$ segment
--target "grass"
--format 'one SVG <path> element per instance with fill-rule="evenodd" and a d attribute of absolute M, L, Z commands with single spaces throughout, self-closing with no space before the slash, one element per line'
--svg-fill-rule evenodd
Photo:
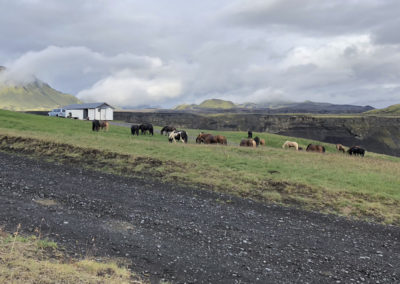
<path fill-rule="evenodd" d="M 96 261 L 90 258 L 74 259 L 70 258 L 61 251 L 56 243 L 45 239 L 41 239 L 36 236 L 20 236 L 19 231 L 20 227 L 18 227 L 16 232 L 11 235 L 0 229 L 0 283 L 105 283 L 145 283 L 127 269 L 120 261 L 114 260 Z"/>
<path fill-rule="evenodd" d="M 315 210 L 400 225 L 400 158 L 367 152 L 366 158 L 353 157 L 336 152 L 334 145 L 299 138 L 287 137 L 265 133 L 252 133 L 266 140 L 267 147 L 261 147 L 254 149 L 238 147 L 239 141 L 248 133 L 231 131 L 206 131 L 212 133 L 219 133 L 226 136 L 230 146 L 195 145 L 194 138 L 201 130 L 187 130 L 191 137 L 189 145 L 167 143 L 167 137 L 157 134 L 153 137 L 145 136 L 132 136 L 128 128 L 111 125 L 110 132 L 92 132 L 90 122 L 38 116 L 5 111 L 0 111 L 0 150 L 22 153 L 55 161 L 71 163 L 93 169 L 129 176 L 139 176 L 149 175 L 165 182 L 175 181 L 257 200 L 263 202 L 276 202 L 282 204 L 295 205 L 305 209 Z M 311 142 L 324 145 L 328 151 L 324 154 L 309 153 L 280 148 L 287 139 L 296 141 L 304 148 Z"/>

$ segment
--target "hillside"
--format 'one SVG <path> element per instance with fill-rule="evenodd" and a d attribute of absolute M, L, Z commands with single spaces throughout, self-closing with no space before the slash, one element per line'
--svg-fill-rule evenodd
<path fill-rule="evenodd" d="M 394 104 L 396 105 L 392 105 L 386 108 L 381 109 L 377 109 L 366 112 L 365 114 L 382 115 L 390 115 L 399 116 L 400 114 L 400 104 Z"/>
<path fill-rule="evenodd" d="M 267 146 L 255 148 L 237 147 L 242 138 L 247 136 L 247 131 L 209 131 L 227 136 L 229 146 L 195 145 L 195 137 L 202 129 L 186 129 L 190 137 L 188 144 L 176 143 L 169 143 L 167 137 L 156 132 L 154 136 L 142 135 L 132 137 L 129 127 L 111 125 L 109 132 L 92 132 L 90 122 L 55 118 L 0 110 L 0 150 L 10 152 L 30 155 L 76 166 L 80 164 L 87 168 L 135 177 L 149 177 L 173 184 L 178 180 L 180 186 L 187 184 L 253 199 L 262 202 L 274 201 L 285 204 L 294 204 L 302 208 L 361 217 L 400 225 L 400 194 L 399 183 L 400 159 L 373 153 L 369 150 L 364 158 L 355 157 L 337 152 L 334 145 L 313 140 L 296 138 L 253 131 L 253 134 L 265 139 Z M 285 141 L 294 139 L 304 148 L 310 143 L 317 143 L 326 146 L 326 154 L 319 154 L 280 148 Z"/>
<path fill-rule="evenodd" d="M 179 105 L 173 110 L 189 112 L 206 113 L 228 112 L 237 113 L 259 113 L 268 114 L 291 113 L 307 113 L 330 114 L 362 113 L 368 111 L 373 110 L 373 107 L 369 106 L 343 105 L 308 101 L 302 102 L 282 102 L 260 103 L 259 104 L 250 102 L 241 104 L 236 104 L 232 102 L 218 99 L 210 99 L 203 101 L 200 105 L 192 104 L 187 104 Z"/>
<path fill-rule="evenodd" d="M 11 84 L 0 81 L 0 108 L 4 109 L 20 111 L 25 110 L 47 110 L 70 104 L 80 103 L 80 101 L 74 96 L 62 93 L 52 88 L 47 84 L 37 79 L 33 82 L 22 85 Z M 0 72 L 4 72 L 5 67 L 0 68 Z"/>

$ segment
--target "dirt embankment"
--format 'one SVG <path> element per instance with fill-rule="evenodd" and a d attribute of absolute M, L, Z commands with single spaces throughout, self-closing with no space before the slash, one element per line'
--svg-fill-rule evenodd
<path fill-rule="evenodd" d="M 250 129 L 259 132 L 266 132 L 310 139 L 331 143 L 339 143 L 348 146 L 360 145 L 369 151 L 396 156 L 400 156 L 400 117 L 359 116 L 349 117 L 333 117 L 298 115 L 274 115 L 252 114 L 239 114 L 203 115 L 189 113 L 169 112 L 164 113 L 160 112 L 127 112 L 114 112 L 114 119 L 134 123 L 148 122 L 157 125 L 173 125 L 179 128 L 188 128 L 218 130 L 223 130 L 246 131 Z"/>
<path fill-rule="evenodd" d="M 126 178 L 64 165 L 59 165 L 12 155 L 0 152 L 0 225 L 12 232 L 20 222 L 23 232 L 29 234 L 39 227 L 43 235 L 66 247 L 70 254 L 119 257 L 129 259 L 134 270 L 149 276 L 155 284 L 162 278 L 177 283 L 394 283 L 399 282 L 400 250 L 399 238 L 400 231 L 399 227 L 378 225 L 272 205 L 265 205 L 239 198 L 181 186 L 177 183 L 162 184 L 150 178 L 144 179 Z"/>

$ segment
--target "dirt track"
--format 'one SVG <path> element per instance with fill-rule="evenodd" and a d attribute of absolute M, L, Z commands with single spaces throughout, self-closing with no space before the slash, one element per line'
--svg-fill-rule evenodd
<path fill-rule="evenodd" d="M 352 221 L 337 217 L 262 204 L 209 192 L 158 183 L 151 180 L 131 179 L 37 161 L 0 152 L 0 226 L 5 226 L 11 233 L 20 222 L 23 230 L 29 234 L 39 225 L 44 235 L 67 247 L 70 252 L 80 255 L 116 256 L 129 258 L 133 264 L 133 270 L 150 275 L 152 282 L 157 283 L 160 278 L 176 283 L 361 283 L 400 283 L 400 228 Z"/>

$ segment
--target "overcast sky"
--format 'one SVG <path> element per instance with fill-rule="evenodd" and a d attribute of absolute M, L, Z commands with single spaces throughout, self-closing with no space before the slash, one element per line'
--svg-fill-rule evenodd
<path fill-rule="evenodd" d="M 207 98 L 227 99 L 236 102 L 260 102 L 280 100 L 299 101 L 307 100 L 345 104 L 369 105 L 383 107 L 400 102 L 400 0 L 248 0 L 204 0 L 200 1 L 180 0 L 58 0 L 0 0 L 0 64 L 8 67 L 8 77 L 16 81 L 29 81 L 32 73 L 58 90 L 72 94 L 87 102 L 103 101 L 120 106 L 152 106 L 171 107 L 181 103 L 198 103 Z"/>

